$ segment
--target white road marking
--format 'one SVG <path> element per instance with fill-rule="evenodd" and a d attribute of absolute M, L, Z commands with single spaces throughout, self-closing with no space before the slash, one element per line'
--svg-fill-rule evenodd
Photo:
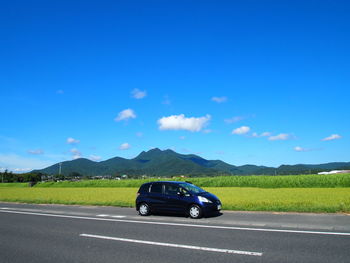
<path fill-rule="evenodd" d="M 5 210 L 7 210 L 11 208 L 3 207 L 1 208 L 0 209 Z"/>
<path fill-rule="evenodd" d="M 329 235 L 350 236 L 350 233 L 342 232 L 326 232 L 314 231 L 292 230 L 280 229 L 258 228 L 237 227 L 229 226 L 202 225 L 194 224 L 173 223 L 150 221 L 143 221 L 122 219 L 100 218 L 65 215 L 28 212 L 8 210 L 0 210 L 0 213 L 6 213 L 19 214 L 32 215 L 52 217 L 67 218 L 75 219 L 92 220 L 99 221 L 122 222 L 126 223 L 149 224 L 158 225 L 173 226 L 194 227 L 201 228 L 222 229 L 233 230 L 252 231 L 271 232 L 294 233 L 303 234 L 308 234 Z"/>
<path fill-rule="evenodd" d="M 119 218 L 124 218 L 127 216 L 119 215 L 110 215 L 104 214 L 95 215 L 98 217 L 104 217 Z"/>
<path fill-rule="evenodd" d="M 180 248 L 190 249 L 194 250 L 198 250 L 214 252 L 226 253 L 235 254 L 245 255 L 258 256 L 262 256 L 263 254 L 264 253 L 246 251 L 236 250 L 225 249 L 213 248 L 188 245 L 187 245 L 168 243 L 157 242 L 151 241 L 140 240 L 121 238 L 96 235 L 86 234 L 80 234 L 81 237 L 88 237 L 93 238 L 110 240 L 135 243 L 152 245 L 161 246 Z"/>

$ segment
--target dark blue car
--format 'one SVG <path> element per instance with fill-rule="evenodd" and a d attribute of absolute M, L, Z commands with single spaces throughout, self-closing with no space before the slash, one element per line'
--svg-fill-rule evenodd
<path fill-rule="evenodd" d="M 136 205 L 136 209 L 141 216 L 146 216 L 154 212 L 173 213 L 182 213 L 196 219 L 214 212 L 219 212 L 221 209 L 221 202 L 216 196 L 190 183 L 184 182 L 164 181 L 156 182 L 144 183 L 140 188 L 137 194 Z"/>

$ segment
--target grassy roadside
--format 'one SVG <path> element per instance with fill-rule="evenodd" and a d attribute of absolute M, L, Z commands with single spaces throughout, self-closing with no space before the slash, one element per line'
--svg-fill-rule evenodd
<path fill-rule="evenodd" d="M 167 178 L 157 179 L 144 179 L 114 180 L 85 180 L 74 182 L 67 181 L 59 182 L 53 182 L 39 183 L 34 187 L 39 188 L 58 188 L 62 187 L 66 188 L 71 187 L 130 187 L 138 187 L 145 182 L 163 180 L 187 180 L 201 187 L 248 187 L 271 188 L 319 188 L 346 187 L 350 187 L 350 174 L 334 174 L 332 175 L 300 175 L 278 176 L 225 176 L 213 177 L 193 178 L 179 179 L 181 178 L 171 179 Z"/>
<path fill-rule="evenodd" d="M 18 188 L 22 188 L 29 187 L 29 183 L 0 183 L 0 188 L 5 187 Z"/>
<path fill-rule="evenodd" d="M 213 193 L 219 197 L 223 204 L 223 209 L 228 210 L 253 211 L 317 212 L 335 213 L 338 212 L 350 212 L 350 188 L 281 188 L 273 189 L 251 188 L 225 187 L 205 187 L 206 190 Z M 0 187 L 0 201 L 34 203 L 67 204 L 98 205 L 133 207 L 138 188 L 123 187 L 115 188 L 16 188 Z"/>

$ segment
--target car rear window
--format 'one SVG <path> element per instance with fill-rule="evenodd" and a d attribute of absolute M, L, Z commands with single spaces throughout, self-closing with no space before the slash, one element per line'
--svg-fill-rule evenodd
<path fill-rule="evenodd" d="M 162 193 L 162 184 L 158 183 L 154 183 L 153 185 L 152 183 L 151 190 L 150 192 L 153 193 Z"/>
<path fill-rule="evenodd" d="M 143 184 L 140 188 L 138 192 L 141 193 L 147 193 L 149 190 L 150 184 Z"/>

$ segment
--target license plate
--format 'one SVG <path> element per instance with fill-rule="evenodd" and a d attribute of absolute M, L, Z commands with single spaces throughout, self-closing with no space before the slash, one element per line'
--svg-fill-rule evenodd
<path fill-rule="evenodd" d="M 221 210 L 221 205 L 218 205 L 217 208 L 219 210 Z"/>

